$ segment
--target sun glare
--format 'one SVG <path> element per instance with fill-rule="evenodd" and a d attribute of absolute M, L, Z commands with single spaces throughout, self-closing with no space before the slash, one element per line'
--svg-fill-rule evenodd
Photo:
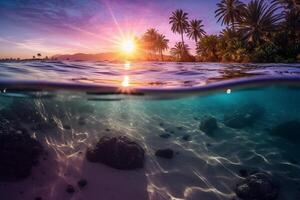
<path fill-rule="evenodd" d="M 135 44 L 133 40 L 127 40 L 122 42 L 122 46 L 121 47 L 123 52 L 127 54 L 131 54 L 134 53 L 134 52 L 136 48 Z"/>
<path fill-rule="evenodd" d="M 130 83 L 129 85 L 129 76 L 124 76 L 124 77 L 123 81 L 121 85 L 124 87 L 129 87 Z"/>

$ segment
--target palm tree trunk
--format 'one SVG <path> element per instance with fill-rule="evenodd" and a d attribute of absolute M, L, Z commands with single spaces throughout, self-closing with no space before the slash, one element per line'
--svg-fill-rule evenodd
<path fill-rule="evenodd" d="M 160 50 L 161 60 L 162 61 L 164 61 L 162 50 Z"/>
<path fill-rule="evenodd" d="M 183 47 L 184 45 L 183 32 L 181 32 L 181 36 Z"/>
<path fill-rule="evenodd" d="M 183 49 L 182 47 L 181 52 L 181 59 L 183 59 L 183 57 L 184 51 L 183 53 L 184 45 L 183 32 L 182 28 L 181 30 L 181 34 L 182 44 Z"/>

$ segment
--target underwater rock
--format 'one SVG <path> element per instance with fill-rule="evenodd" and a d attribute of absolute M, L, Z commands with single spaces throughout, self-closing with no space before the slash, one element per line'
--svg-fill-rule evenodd
<path fill-rule="evenodd" d="M 164 138 L 166 139 L 171 137 L 171 135 L 167 133 L 163 134 L 160 134 L 159 137 Z"/>
<path fill-rule="evenodd" d="M 142 168 L 144 164 L 144 149 L 137 143 L 124 136 L 115 137 L 103 136 L 93 148 L 89 148 L 86 153 L 86 157 L 88 161 L 93 162 L 99 162 L 107 165 L 113 168 L 125 170 L 128 170 Z"/>
<path fill-rule="evenodd" d="M 256 104 L 250 104 L 241 107 L 229 114 L 224 116 L 224 124 L 229 127 L 233 128 L 237 128 L 237 129 L 246 127 L 251 126 L 261 117 L 262 117 L 265 111 L 264 108 Z"/>
<path fill-rule="evenodd" d="M 182 136 L 182 139 L 186 141 L 189 141 L 190 139 L 190 135 L 188 134 L 186 134 Z"/>
<path fill-rule="evenodd" d="M 25 178 L 29 176 L 31 172 L 32 167 L 38 163 L 38 160 L 43 151 L 42 145 L 36 140 L 30 137 L 30 135 L 24 133 L 20 134 L 12 132 L 11 133 L 1 134 L 0 137 L 0 181 L 17 181 Z"/>
<path fill-rule="evenodd" d="M 277 197 L 279 193 L 279 188 L 274 182 L 269 175 L 268 175 L 264 173 L 256 173 L 249 176 L 248 177 L 237 184 L 235 190 L 237 196 L 243 200 L 275 200 Z"/>
<path fill-rule="evenodd" d="M 210 143 L 206 143 L 206 147 L 212 147 L 212 144 Z"/>
<path fill-rule="evenodd" d="M 51 122 L 45 122 L 47 121 L 39 123 L 35 123 L 31 126 L 31 130 L 36 131 L 47 131 L 52 130 L 58 127 L 57 126 L 57 125 Z"/>
<path fill-rule="evenodd" d="M 218 129 L 217 121 L 214 117 L 208 116 L 204 118 L 201 122 L 199 127 L 201 131 L 205 132 L 207 135 L 211 135 L 215 132 L 214 131 Z"/>
<path fill-rule="evenodd" d="M 71 128 L 71 126 L 66 124 L 64 124 L 63 127 L 63 129 L 68 130 L 72 129 Z"/>
<path fill-rule="evenodd" d="M 19 98 L 15 98 L 10 106 L 11 107 L 6 109 L 10 114 L 10 118 L 11 116 L 12 120 L 15 120 L 26 123 L 39 123 L 44 121 L 44 120 L 36 106 L 34 102 L 35 101 L 25 99 L 23 98 L 17 99 Z"/>
<path fill-rule="evenodd" d="M 300 143 L 300 122 L 295 120 L 290 121 L 286 122 L 285 122 L 278 125 L 271 129 L 270 134 L 274 136 L 280 137 L 288 140 L 294 143 Z"/>
<path fill-rule="evenodd" d="M 69 186 L 68 184 L 65 191 L 70 194 L 73 194 L 75 191 L 75 189 L 73 185 L 69 184 Z"/>
<path fill-rule="evenodd" d="M 245 169 L 241 169 L 239 170 L 239 174 L 241 177 L 245 177 L 244 178 L 248 176 L 248 171 Z"/>
<path fill-rule="evenodd" d="M 169 159 L 173 158 L 174 153 L 173 150 L 169 149 L 160 149 L 156 151 L 155 154 L 157 156 L 162 158 Z"/>
<path fill-rule="evenodd" d="M 82 126 L 86 124 L 86 119 L 83 117 L 79 117 L 78 122 L 78 124 Z"/>
<path fill-rule="evenodd" d="M 87 180 L 86 179 L 82 179 L 78 181 L 77 184 L 80 189 L 83 189 L 87 184 Z"/>

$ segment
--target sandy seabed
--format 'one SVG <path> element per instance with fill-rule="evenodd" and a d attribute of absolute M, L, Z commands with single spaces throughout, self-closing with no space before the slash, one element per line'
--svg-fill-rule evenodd
<path fill-rule="evenodd" d="M 47 153 L 41 157 L 38 165 L 32 169 L 32 173 L 30 177 L 22 181 L 16 182 L 0 182 L 0 189 L 1 199 L 8 200 L 34 200 L 40 197 L 44 200 L 109 200 L 145 200 L 177 200 L 181 199 L 196 200 L 229 200 L 238 199 L 235 194 L 234 189 L 237 182 L 243 179 L 238 170 L 245 169 L 250 172 L 261 171 L 272 174 L 275 180 L 280 183 L 280 191 L 279 200 L 295 200 L 300 199 L 300 170 L 299 159 L 300 151 L 298 146 L 280 138 L 275 138 L 266 133 L 265 128 L 278 119 L 283 115 L 284 110 L 274 113 L 266 118 L 257 122 L 254 126 L 242 129 L 235 129 L 225 126 L 221 119 L 225 113 L 212 106 L 202 105 L 196 105 L 192 102 L 181 103 L 177 102 L 148 102 L 146 106 L 135 101 L 117 104 L 113 102 L 101 104 L 97 103 L 91 103 L 96 113 L 69 113 L 64 119 L 56 118 L 58 128 L 54 130 L 40 131 L 33 132 L 33 136 L 37 138 L 43 145 Z M 104 135 L 116 136 L 125 135 L 139 143 L 146 151 L 144 168 L 137 170 L 118 170 L 99 163 L 90 163 L 85 158 L 86 149 Z M 213 137 L 207 135 L 199 129 L 199 124 L 202 117 L 208 114 L 214 115 L 218 120 L 219 129 L 215 132 Z M 155 156 L 155 151 L 162 148 L 172 148 L 175 153 L 174 159 L 164 159 Z M 81 190 L 76 183 L 82 179 L 87 180 L 87 185 Z M 71 194 L 65 191 L 68 184 L 74 185 L 75 192 Z M 169 133 L 171 138 L 160 138 L 159 134 Z M 182 140 L 182 136 L 187 134 L 191 137 L 189 141 Z M 78 118 L 84 118 L 86 124 L 78 124 Z M 70 128 L 62 128 L 66 123 Z M 42 102 L 37 102 L 38 106 Z"/>

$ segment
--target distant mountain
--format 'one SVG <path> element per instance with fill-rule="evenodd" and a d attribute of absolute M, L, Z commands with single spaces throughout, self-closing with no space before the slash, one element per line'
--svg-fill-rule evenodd
<path fill-rule="evenodd" d="M 59 60 L 67 60 L 76 61 L 80 60 L 85 61 L 122 61 L 128 57 L 116 52 L 105 52 L 107 53 L 89 54 L 82 53 L 70 54 L 62 54 L 54 55 L 53 58 Z M 136 55 L 133 57 L 129 57 L 132 60 L 139 60 L 143 61 L 150 60 L 159 60 L 162 58 L 158 55 L 153 55 L 143 54 L 139 53 L 141 54 Z M 172 57 L 168 55 L 164 55 L 164 60 L 168 61 L 172 60 Z"/>
<path fill-rule="evenodd" d="M 61 54 L 55 55 L 52 57 L 58 60 L 72 60 L 72 61 L 76 60 L 93 61 L 106 61 L 104 60 L 112 61 L 121 59 L 121 55 L 117 53 L 110 52 L 106 53 L 90 54 L 81 53 L 71 54 L 65 54 L 59 55 Z"/>

